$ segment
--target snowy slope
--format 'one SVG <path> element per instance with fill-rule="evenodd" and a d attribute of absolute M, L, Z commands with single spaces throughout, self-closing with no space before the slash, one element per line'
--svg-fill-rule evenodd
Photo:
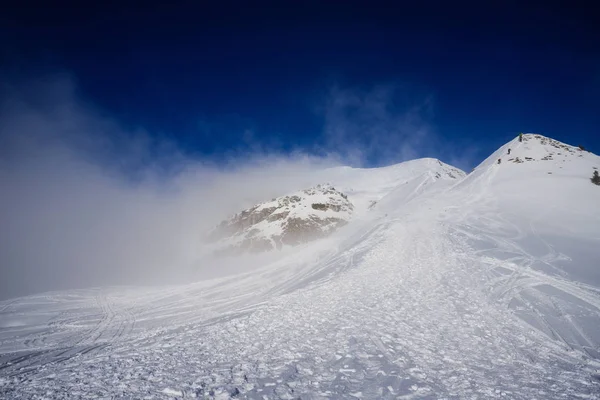
<path fill-rule="evenodd" d="M 594 279 L 600 254 L 597 210 L 588 205 L 599 200 L 600 188 L 588 181 L 598 156 L 554 146 L 549 140 L 527 135 L 525 142 L 510 141 L 463 180 L 453 168 L 427 159 L 376 170 L 334 169 L 323 171 L 323 177 L 352 200 L 356 214 L 351 223 L 337 234 L 297 248 L 281 259 L 246 273 L 180 286 L 157 288 L 104 288 L 44 294 L 0 303 L 0 398 L 82 398 L 105 397 L 153 398 L 350 399 L 442 398 L 581 399 L 597 398 L 600 391 L 600 348 L 596 332 L 600 330 L 600 284 Z M 515 164 L 507 160 L 513 157 L 533 160 Z M 542 160 L 551 152 L 553 160 Z"/>
<path fill-rule="evenodd" d="M 540 135 L 525 134 L 521 143 L 516 138 L 501 148 L 478 166 L 472 174 L 453 189 L 453 204 L 446 209 L 447 217 L 460 232 L 469 238 L 482 256 L 481 263 L 486 266 L 486 286 L 494 300 L 502 303 L 533 327 L 556 339 L 595 358 L 600 358 L 600 254 L 598 247 L 600 240 L 600 212 L 596 209 L 600 201 L 600 188 L 589 182 L 594 170 L 600 168 L 600 157 L 593 154 Z"/>
<path fill-rule="evenodd" d="M 427 193 L 442 190 L 455 183 L 466 175 L 463 171 L 432 158 L 422 158 L 386 167 L 366 169 L 345 167 L 338 167 L 325 170 L 322 174 L 323 180 L 332 183 L 349 197 L 355 206 L 357 214 L 362 215 L 373 209 L 378 208 L 378 204 L 394 191 L 397 202 L 396 206 L 400 206 L 408 201 Z"/>

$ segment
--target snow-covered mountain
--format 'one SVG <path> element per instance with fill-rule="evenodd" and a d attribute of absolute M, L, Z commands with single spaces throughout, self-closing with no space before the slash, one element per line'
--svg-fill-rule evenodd
<path fill-rule="evenodd" d="M 449 187 L 465 176 L 465 172 L 434 159 L 426 158 L 411 161 L 383 168 L 362 169 L 345 167 L 332 168 L 324 171 L 319 178 L 333 182 L 342 189 L 338 190 L 330 183 L 319 184 L 312 188 L 303 190 L 257 204 L 224 220 L 208 234 L 207 241 L 212 244 L 211 248 L 214 253 L 222 255 L 239 255 L 245 253 L 255 253 L 282 249 L 287 246 L 294 246 L 316 240 L 330 235 L 349 222 L 356 216 L 363 217 L 386 204 L 387 199 L 393 199 L 393 206 L 400 206 L 412 200 Z"/>
<path fill-rule="evenodd" d="M 241 212 L 224 221 L 211 231 L 208 239 L 212 242 L 218 242 L 217 252 L 223 254 L 238 254 L 246 252 L 259 252 L 280 249 L 284 246 L 292 246 L 315 240 L 329 235 L 348 223 L 352 218 L 354 207 L 345 194 L 338 191 L 331 185 L 317 185 L 316 187 L 304 190 L 263 203 Z"/>
<path fill-rule="evenodd" d="M 502 146 L 467 175 L 434 159 L 422 159 L 378 169 L 329 168 L 316 178 L 333 185 L 287 195 L 251 208 L 226 221 L 213 231 L 215 241 L 225 246 L 260 237 L 275 247 L 291 217 L 309 221 L 321 212 L 348 223 L 328 236 L 287 249 L 275 261 L 222 278 L 163 288 L 100 288 L 44 294 L 0 302 L 0 398 L 88 398 L 95 397 L 166 398 L 369 399 L 428 398 L 599 399 L 600 379 L 600 187 L 589 181 L 600 165 L 600 157 L 540 135 L 526 134 Z"/>

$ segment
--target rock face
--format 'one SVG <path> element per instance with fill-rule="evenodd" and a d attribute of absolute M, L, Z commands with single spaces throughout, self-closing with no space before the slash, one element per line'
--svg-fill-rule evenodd
<path fill-rule="evenodd" d="M 215 244 L 217 248 L 216 253 L 222 255 L 248 253 L 255 253 L 279 249 L 285 246 L 294 246 L 327 236 L 349 222 L 352 217 L 354 206 L 347 196 L 330 185 L 326 184 L 274 199 L 243 211 L 222 222 L 209 234 L 208 241 Z"/>

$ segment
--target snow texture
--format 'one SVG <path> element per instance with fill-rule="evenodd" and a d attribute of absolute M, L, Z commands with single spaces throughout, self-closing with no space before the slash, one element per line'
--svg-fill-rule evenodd
<path fill-rule="evenodd" d="M 353 201 L 357 216 L 344 229 L 327 238 L 297 247 L 282 259 L 247 273 L 180 286 L 153 288 L 99 288 L 42 294 L 0 302 L 0 397 L 8 399 L 116 398 L 381 399 L 591 399 L 600 397 L 600 212 L 600 189 L 589 181 L 594 168 L 600 168 L 600 157 L 538 135 L 527 134 L 504 145 L 468 175 L 435 160 L 423 159 L 375 170 L 340 168 L 323 171 L 330 181 Z"/>

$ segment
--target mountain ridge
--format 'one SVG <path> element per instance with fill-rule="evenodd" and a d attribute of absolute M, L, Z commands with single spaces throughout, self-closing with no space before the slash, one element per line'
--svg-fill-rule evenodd
<path fill-rule="evenodd" d="M 295 246 L 328 236 L 352 221 L 356 217 L 375 210 L 386 203 L 386 196 L 392 193 L 404 192 L 404 203 L 422 195 L 436 185 L 443 186 L 464 176 L 464 172 L 433 158 L 422 158 L 385 167 L 364 169 L 347 167 L 336 167 L 325 170 L 323 179 L 336 180 L 341 184 L 342 189 L 336 190 L 332 183 L 319 184 L 311 188 L 298 191 L 256 204 L 225 219 L 208 233 L 206 240 L 214 248 L 211 253 L 226 256 L 280 250 L 286 246 Z M 351 181 L 342 179 L 345 174 L 364 174 L 364 178 Z M 359 204 L 355 208 L 354 200 Z"/>

